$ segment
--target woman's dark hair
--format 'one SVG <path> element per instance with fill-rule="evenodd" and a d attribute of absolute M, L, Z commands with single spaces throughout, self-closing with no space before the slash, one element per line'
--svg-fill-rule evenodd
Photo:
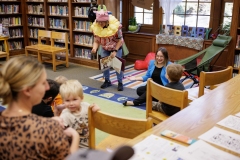
<path fill-rule="evenodd" d="M 162 47 L 158 48 L 158 50 L 156 51 L 156 55 L 157 57 L 157 53 L 160 51 L 161 51 L 164 57 L 164 64 L 166 67 L 168 60 L 169 62 L 168 52 L 166 48 Z"/>

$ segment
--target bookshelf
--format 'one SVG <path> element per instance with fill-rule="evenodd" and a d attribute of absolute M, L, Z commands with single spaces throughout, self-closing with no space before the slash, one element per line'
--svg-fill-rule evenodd
<path fill-rule="evenodd" d="M 64 32 L 68 33 L 68 48 L 71 48 L 71 46 L 70 44 L 72 43 L 71 38 L 71 15 L 71 6 L 69 1 L 67 0 L 46 0 L 47 2 L 47 14 L 46 12 L 47 18 L 47 22 L 48 30 L 60 32 Z M 60 47 L 65 47 L 65 42 L 59 40 L 55 40 L 55 46 Z M 66 53 L 60 53 L 58 54 L 57 55 L 57 59 L 64 59 Z M 69 49 L 68 53 L 70 58 L 70 49 Z"/>
<path fill-rule="evenodd" d="M 25 38 L 24 40 L 25 34 L 24 29 L 25 23 L 24 25 L 25 18 L 22 11 L 24 11 L 25 6 L 20 4 L 23 2 L 21 1 L 23 0 L 3 0 L 1 1 L 0 12 L 0 23 L 8 30 L 9 34 L 8 45 L 9 43 L 9 49 L 10 55 L 18 54 L 22 54 L 24 53 L 24 49 L 26 42 Z M 0 50 L 4 50 L 4 48 L 2 42 L 0 42 Z"/>
<path fill-rule="evenodd" d="M 233 13 L 231 27 L 230 34 L 232 37 L 232 42 L 230 43 L 229 50 L 230 58 L 230 62 L 229 64 L 233 66 L 233 76 L 240 73 L 240 69 L 239 71 L 240 65 L 240 46 L 239 42 L 240 34 L 240 1 L 238 0 L 234 0 L 233 7 Z"/>
<path fill-rule="evenodd" d="M 43 30 L 47 29 L 46 24 L 47 24 L 46 19 L 46 4 L 45 0 L 25 0 L 26 12 L 27 31 L 27 36 L 28 45 L 32 45 L 37 44 L 38 38 L 38 31 L 39 29 Z M 49 43 L 45 40 L 42 40 L 42 43 L 47 44 L 45 43 Z"/>
<path fill-rule="evenodd" d="M 93 35 L 90 29 L 91 22 L 88 19 L 88 10 L 91 6 L 92 4 L 91 0 L 72 0 L 71 2 L 72 10 L 71 9 L 72 18 L 71 16 L 72 22 L 72 29 L 71 27 L 72 33 L 72 40 L 73 42 L 71 48 L 71 56 L 70 60 L 85 65 L 91 66 L 97 68 L 99 64 L 98 63 L 97 56 L 91 54 L 92 47 L 93 41 Z"/>

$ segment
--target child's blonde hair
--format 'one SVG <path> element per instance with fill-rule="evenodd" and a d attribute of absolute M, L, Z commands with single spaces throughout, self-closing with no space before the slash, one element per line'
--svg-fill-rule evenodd
<path fill-rule="evenodd" d="M 167 69 L 167 74 L 170 80 L 174 82 L 178 82 L 182 76 L 183 71 L 183 67 L 179 64 L 170 64 L 168 65 L 166 71 Z"/>
<path fill-rule="evenodd" d="M 77 97 L 77 96 L 81 98 L 82 100 L 83 98 L 83 88 L 81 84 L 78 80 L 67 80 L 67 81 L 63 83 L 60 87 L 60 94 L 63 99 L 63 100 L 69 97 L 70 96 Z"/>
<path fill-rule="evenodd" d="M 61 75 L 57 77 L 56 76 L 55 81 L 60 85 L 67 81 L 68 79 L 64 76 Z"/>

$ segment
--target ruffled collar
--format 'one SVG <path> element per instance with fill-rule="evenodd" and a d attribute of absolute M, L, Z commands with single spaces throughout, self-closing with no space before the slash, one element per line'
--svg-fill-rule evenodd
<path fill-rule="evenodd" d="M 107 28 L 103 28 L 95 22 L 92 24 L 90 29 L 93 31 L 94 35 L 101 37 L 109 37 L 115 35 L 115 34 L 118 30 L 119 26 L 120 28 L 120 23 L 114 16 L 110 15 L 109 16 L 109 26 Z"/>

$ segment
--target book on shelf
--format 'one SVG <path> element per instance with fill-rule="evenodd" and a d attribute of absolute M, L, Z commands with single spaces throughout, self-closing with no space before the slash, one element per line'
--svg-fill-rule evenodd
<path fill-rule="evenodd" d="M 238 35 L 237 38 L 236 48 L 240 48 L 240 35 Z"/>

